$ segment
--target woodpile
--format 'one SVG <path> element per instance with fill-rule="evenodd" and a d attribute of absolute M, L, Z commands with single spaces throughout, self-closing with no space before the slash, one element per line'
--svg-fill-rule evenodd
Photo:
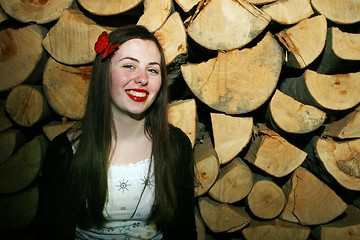
<path fill-rule="evenodd" d="M 92 63 L 95 55 L 93 46 L 100 33 L 128 24 L 142 24 L 153 32 L 163 46 L 170 79 L 169 121 L 185 132 L 193 145 L 195 161 L 196 222 L 199 240 L 212 239 L 360 239 L 360 47 L 360 0 L 123 0 L 60 0 L 36 1 L 0 0 L 0 230 L 11 236 L 24 233 L 37 212 L 38 181 L 41 177 L 42 160 L 49 141 L 81 119 L 84 113 Z"/>

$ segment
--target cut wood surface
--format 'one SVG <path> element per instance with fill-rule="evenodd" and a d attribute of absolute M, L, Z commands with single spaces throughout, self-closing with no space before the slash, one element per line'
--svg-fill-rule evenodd
<path fill-rule="evenodd" d="M 262 5 L 267 4 L 278 1 L 279 0 L 248 0 L 248 2 L 253 4 L 256 5 Z"/>
<path fill-rule="evenodd" d="M 95 0 L 78 0 L 79 4 L 85 9 L 91 13 L 95 15 L 106 16 L 110 15 L 114 15 L 124 13 L 132 9 L 133 9 L 143 2 L 145 0 L 120 0 L 122 1 L 116 0 L 105 0 L 101 1 Z"/>
<path fill-rule="evenodd" d="M 172 12 L 173 2 L 172 0 L 144 0 L 144 13 L 139 19 L 137 23 L 138 25 L 142 25 L 146 27 L 150 32 L 154 32 L 162 26 L 166 21 Z"/>
<path fill-rule="evenodd" d="M 92 68 L 91 66 L 86 66 L 74 67 L 65 65 L 58 62 L 51 58 L 49 58 L 45 68 L 42 85 L 47 101 L 54 111 L 60 115 L 71 119 L 78 120 L 82 118 L 85 112 L 86 103 L 88 90 L 90 82 L 90 76 Z"/>
<path fill-rule="evenodd" d="M 258 125 L 254 127 L 254 136 L 251 141 L 250 146 L 244 157 L 244 159 L 269 174 L 276 177 L 282 177 L 290 173 L 300 166 L 305 159 L 307 154 L 305 152 L 291 144 L 277 133 L 274 131 L 269 129 L 262 124 L 258 124 Z"/>
<path fill-rule="evenodd" d="M 38 135 L 33 139 L 25 144 L 14 154 L 4 163 L 0 167 L 0 193 L 14 193 L 22 190 L 30 184 L 31 184 L 40 171 L 41 165 L 42 160 L 45 154 L 48 144 L 48 142 L 44 135 Z"/>
<path fill-rule="evenodd" d="M 61 16 L 54 26 L 50 30 L 43 41 L 43 45 L 53 58 L 62 63 L 71 65 L 86 64 L 93 62 L 96 54 L 94 50 L 94 45 L 101 33 L 107 29 L 97 24 L 92 20 L 84 15 L 80 10 L 64 10 Z M 106 6 L 102 2 L 99 2 L 102 6 Z"/>
<path fill-rule="evenodd" d="M 318 157 L 321 162 L 330 175 L 334 177 L 344 188 L 351 190 L 360 191 L 360 139 L 349 140 L 345 141 L 335 141 L 331 138 L 318 138 L 315 148 Z"/>
<path fill-rule="evenodd" d="M 213 147 L 210 136 L 206 134 L 201 141 L 195 145 L 194 150 L 195 171 L 195 175 L 198 182 L 195 186 L 195 192 L 197 196 L 201 196 L 207 193 L 216 180 L 219 174 L 220 170 L 220 166 L 218 158 L 214 148 Z"/>
<path fill-rule="evenodd" d="M 315 106 L 326 112 L 331 110 L 336 111 L 346 110 L 356 106 L 360 101 L 360 72 L 344 74 L 336 74 L 332 75 L 320 74 L 314 71 L 307 69 L 300 77 L 288 78 L 280 83 L 279 90 L 299 101 L 305 104 Z"/>
<path fill-rule="evenodd" d="M 350 24 L 355 23 L 360 21 L 360 1 L 356 0 L 311 0 L 311 3 L 315 10 L 333 22 L 340 24 Z"/>
<path fill-rule="evenodd" d="M 26 143 L 26 139 L 24 135 L 22 134 L 20 130 L 14 129 L 13 129 L 0 133 L 0 165 L 3 163 L 15 152 L 23 145 Z"/>
<path fill-rule="evenodd" d="M 0 7 L 0 23 L 2 23 L 6 21 L 7 19 L 8 21 L 8 17 Z"/>
<path fill-rule="evenodd" d="M 175 0 L 175 1 L 181 8 L 184 12 L 188 12 L 196 5 L 201 1 L 203 0 Z"/>
<path fill-rule="evenodd" d="M 45 53 L 43 47 L 41 45 L 44 37 L 43 30 L 39 25 L 32 24 L 25 27 L 14 29 L 10 28 L 0 31 L 1 54 L 0 55 L 0 92 L 10 90 L 14 87 L 19 85 L 27 81 L 27 83 L 34 83 L 40 79 L 42 74 L 38 73 L 43 71 L 43 66 L 46 61 Z"/>
<path fill-rule="evenodd" d="M 300 223 L 302 225 L 315 225 L 327 223 L 340 215 L 346 210 L 347 206 L 345 202 L 330 188 L 306 169 L 302 167 L 298 167 L 293 173 L 292 176 L 283 187 L 287 200 L 286 206 L 280 216 L 284 220 L 296 223 Z"/>
<path fill-rule="evenodd" d="M 32 85 L 20 85 L 13 88 L 7 97 L 6 102 L 6 110 L 12 120 L 21 126 L 28 127 L 32 126 L 37 123 L 44 120 L 48 120 L 51 116 L 50 107 L 49 107 L 42 89 L 41 86 Z"/>
<path fill-rule="evenodd" d="M 189 24 L 187 31 L 190 37 L 200 45 L 208 49 L 215 50 L 230 50 L 240 48 L 242 47 L 251 41 L 263 31 L 272 19 L 265 13 L 245 0 L 239 0 L 235 1 L 231 0 L 213 0 L 205 2 L 204 6 L 193 20 Z"/>
<path fill-rule="evenodd" d="M 194 99 L 189 99 L 185 100 L 182 100 L 171 102 L 169 106 L 168 113 L 169 123 L 170 123 L 179 128 L 188 136 L 193 146 L 195 145 L 196 133 L 196 104 Z"/>
<path fill-rule="evenodd" d="M 27 226 L 34 218 L 37 212 L 38 205 L 39 191 L 38 186 L 34 186 L 21 192 L 7 195 L 0 198 L 0 210 L 1 214 L 0 223 L 0 227 L 10 229 L 20 229 Z"/>
<path fill-rule="evenodd" d="M 254 183 L 252 188 L 246 199 L 249 208 L 252 213 L 256 216 L 262 219 L 271 219 L 277 217 L 285 207 L 286 200 L 285 195 L 282 189 L 276 183 L 269 179 L 263 179 L 256 181 L 256 174 L 254 177 Z"/>
<path fill-rule="evenodd" d="M 249 224 L 250 218 L 243 207 L 239 207 L 214 201 L 207 197 L 199 197 L 198 202 L 199 208 L 202 218 L 209 229 L 216 233 L 221 232 L 232 232 L 240 230 Z"/>
<path fill-rule="evenodd" d="M 306 105 L 294 99 L 278 90 L 276 90 L 270 102 L 269 107 L 269 118 L 271 118 L 271 122 L 276 124 L 274 126 L 279 128 L 283 131 L 290 133 L 299 134 L 308 133 L 317 129 L 322 126 L 325 121 L 326 117 L 326 113 L 319 109 L 315 107 L 310 105 Z"/>
<path fill-rule="evenodd" d="M 304 68 L 313 62 L 320 55 L 324 48 L 326 39 L 327 31 L 327 25 L 326 18 L 321 15 L 310 18 L 301 21 L 295 25 L 276 34 L 278 39 L 286 48 L 288 52 L 288 56 L 286 60 L 287 64 L 288 65 L 295 68 Z"/>
<path fill-rule="evenodd" d="M 277 84 L 282 65 L 282 51 L 279 45 L 271 33 L 269 31 L 257 45 L 249 49 L 235 50 L 227 52 L 219 52 L 217 57 L 201 63 L 197 64 L 188 63 L 181 66 L 181 70 L 185 81 L 193 93 L 203 102 L 212 108 L 228 114 L 237 114 L 246 113 L 255 110 L 267 101 L 271 96 Z"/>
<path fill-rule="evenodd" d="M 39 24 L 43 24 L 48 23 L 55 20 L 59 18 L 63 10 L 69 8 L 74 1 L 75 0 L 47 0 L 43 1 L 39 0 L 0 0 L 0 4 L 3 10 L 9 15 L 19 21 L 25 23 L 31 22 L 35 22 Z"/>
<path fill-rule="evenodd" d="M 68 121 L 64 123 L 63 122 L 53 121 L 52 121 L 47 124 L 43 126 L 43 131 L 45 135 L 50 141 L 52 140 L 58 135 L 64 132 L 71 127 L 77 122 L 75 121 Z"/>
<path fill-rule="evenodd" d="M 325 124 L 324 123 L 325 130 L 324 128 L 323 136 L 328 136 L 337 138 L 341 139 L 360 138 L 360 105 L 344 117 L 335 121 Z"/>
<path fill-rule="evenodd" d="M 8 116 L 7 117 L 6 110 L 6 100 L 0 99 L 0 131 L 2 131 L 10 129 L 13 125 L 13 124 Z"/>
<path fill-rule="evenodd" d="M 201 217 L 198 207 L 195 207 L 195 220 L 197 235 L 197 240 L 206 240 L 206 226 L 204 222 Z"/>
<path fill-rule="evenodd" d="M 357 239 L 360 235 L 360 209 L 357 208 L 351 205 L 348 205 L 343 218 L 340 219 L 327 224 L 317 226 L 313 231 L 312 237 L 317 240 L 331 240 L 335 239 L 348 240 L 353 240 Z"/>
<path fill-rule="evenodd" d="M 261 239 L 272 240 L 288 239 L 295 240 L 307 240 L 309 236 L 311 231 L 309 227 L 302 226 L 298 224 L 292 223 L 278 219 L 267 221 L 261 221 L 251 220 L 249 227 L 242 230 L 242 232 L 246 240 L 257 240 Z"/>
<path fill-rule="evenodd" d="M 175 12 L 170 16 L 162 27 L 154 33 L 154 34 L 162 45 L 164 51 L 166 63 L 168 66 L 172 62 L 178 57 L 184 54 L 185 56 L 187 53 L 187 38 L 186 31 L 180 16 L 179 13 Z"/>
<path fill-rule="evenodd" d="M 219 159 L 220 164 L 224 164 L 227 163 L 235 158 L 249 142 L 251 138 L 253 130 L 253 117 L 238 117 L 227 115 L 220 113 L 210 113 L 212 125 L 214 140 L 215 149 Z"/>
<path fill-rule="evenodd" d="M 336 27 L 332 27 L 331 29 L 332 37 L 332 49 L 335 54 L 340 58 L 346 60 L 354 60 L 359 61 L 360 59 L 360 33 L 350 33 L 342 31 L 340 29 Z"/>
<path fill-rule="evenodd" d="M 221 168 L 217 179 L 213 186 L 210 189 L 208 193 L 211 198 L 220 202 L 225 203 L 234 203 L 243 199 L 248 195 L 253 185 L 253 180 L 252 173 L 249 167 L 239 158 L 235 158 L 235 159 L 225 166 Z"/>
<path fill-rule="evenodd" d="M 310 17 L 314 13 L 311 5 L 309 0 L 287 0 L 283 1 L 277 1 L 273 3 L 268 4 L 261 8 L 264 12 L 271 16 L 272 20 L 282 24 L 288 25 L 297 23 L 301 21 Z"/>

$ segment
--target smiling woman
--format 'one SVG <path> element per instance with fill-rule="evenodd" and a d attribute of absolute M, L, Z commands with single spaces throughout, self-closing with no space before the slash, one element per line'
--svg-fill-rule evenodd
<path fill-rule="evenodd" d="M 156 37 L 143 26 L 127 26 L 109 33 L 103 32 L 94 47 L 97 53 L 93 66 L 85 114 L 82 120 L 66 132 L 57 136 L 51 143 L 46 154 L 40 192 L 39 213 L 33 237 L 37 239 L 197 239 L 194 210 L 194 169 L 192 145 L 185 133 L 168 123 L 167 116 L 168 99 L 167 76 L 164 53 Z"/>

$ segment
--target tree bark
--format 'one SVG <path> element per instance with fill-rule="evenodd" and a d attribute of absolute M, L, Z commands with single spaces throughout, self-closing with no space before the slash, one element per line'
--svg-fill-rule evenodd
<path fill-rule="evenodd" d="M 91 66 L 87 66 L 75 67 L 64 65 L 56 61 L 52 58 L 49 58 L 45 68 L 42 85 L 47 101 L 54 111 L 61 116 L 76 120 L 80 119 L 84 116 L 85 112 L 88 90 L 90 82 L 90 76 L 92 68 Z"/>
<path fill-rule="evenodd" d="M 45 98 L 44 92 L 40 86 L 20 85 L 13 88 L 7 97 L 6 102 L 6 110 L 9 114 L 10 118 L 18 124 L 18 125 L 26 127 L 30 127 L 41 121 L 50 120 L 51 116 L 50 108 Z"/>
<path fill-rule="evenodd" d="M 69 8 L 75 0 L 50 0 L 44 1 L 22 0 L 0 0 L 0 4 L 3 10 L 9 15 L 19 21 L 25 23 L 34 22 L 38 24 L 42 24 L 49 23 L 59 18 L 63 10 Z"/>
<path fill-rule="evenodd" d="M 215 150 L 218 156 L 220 164 L 224 164 L 229 162 L 233 160 L 242 150 L 249 142 L 251 138 L 253 130 L 253 117 L 235 117 L 227 115 L 220 113 L 210 113 L 212 125 L 214 140 Z"/>
<path fill-rule="evenodd" d="M 219 52 L 217 57 L 206 62 L 195 64 L 189 63 L 181 65 L 181 70 L 185 81 L 193 93 L 203 102 L 215 110 L 229 114 L 240 114 L 249 112 L 255 110 L 267 101 L 276 87 L 282 65 L 282 55 L 281 48 L 269 31 L 262 40 L 254 47 L 250 49 L 236 50 L 225 52 Z M 242 66 L 240 68 L 233 66 Z"/>
<path fill-rule="evenodd" d="M 288 0 L 284 1 L 276 1 L 272 3 L 268 4 L 261 8 L 261 9 L 270 16 L 272 20 L 277 22 L 281 24 L 288 25 L 297 23 L 301 21 L 310 17 L 314 13 L 309 0 Z"/>
<path fill-rule="evenodd" d="M 35 24 L 32 24 L 25 27 L 14 29 L 10 28 L 0 31 L 1 52 L 0 59 L 0 92 L 8 91 L 12 89 L 12 88 L 21 84 L 35 84 L 40 81 L 43 72 L 43 68 L 46 62 L 47 57 L 41 44 L 43 40 L 45 29 Z"/>
<path fill-rule="evenodd" d="M 200 45 L 208 49 L 215 50 L 223 50 L 227 51 L 243 47 L 261 33 L 267 26 L 270 23 L 271 19 L 268 15 L 253 5 L 244 0 L 239 0 L 235 1 L 229 0 L 214 0 L 205 2 L 205 3 L 197 16 L 191 20 L 186 31 L 192 39 Z"/>
<path fill-rule="evenodd" d="M 32 140 L 23 145 L 21 148 L 4 163 L 0 167 L 0 193 L 13 193 L 18 192 L 29 186 L 38 174 L 39 174 L 43 158 L 45 154 L 48 143 L 44 135 L 38 135 Z"/>
<path fill-rule="evenodd" d="M 280 216 L 281 219 L 291 222 L 298 223 L 302 225 L 317 225 L 327 223 L 332 220 L 341 215 L 347 208 L 346 204 L 334 191 L 303 167 L 298 167 L 293 173 L 291 178 L 283 187 L 287 200 L 286 206 Z"/>
<path fill-rule="evenodd" d="M 296 24 L 296 25 L 282 31 L 281 31 L 275 35 L 287 50 L 287 56 L 285 60 L 287 65 L 294 68 L 299 68 L 303 69 L 313 62 L 320 55 L 324 48 L 325 44 L 327 29 L 327 25 L 326 18 L 320 15 L 311 18 L 303 20 Z"/>
<path fill-rule="evenodd" d="M 275 177 L 281 177 L 285 176 L 293 171 L 302 164 L 306 157 L 306 153 L 291 144 L 285 139 L 275 132 L 269 129 L 262 124 L 258 124 L 254 129 L 254 137 L 251 141 L 249 148 L 245 154 L 244 159 L 257 167 L 267 173 Z"/>

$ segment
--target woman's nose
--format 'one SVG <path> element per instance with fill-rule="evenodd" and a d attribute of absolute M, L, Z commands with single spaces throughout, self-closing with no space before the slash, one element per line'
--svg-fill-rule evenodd
<path fill-rule="evenodd" d="M 146 71 L 139 71 L 135 79 L 135 82 L 140 84 L 142 85 L 146 85 L 148 82 L 148 76 Z"/>

